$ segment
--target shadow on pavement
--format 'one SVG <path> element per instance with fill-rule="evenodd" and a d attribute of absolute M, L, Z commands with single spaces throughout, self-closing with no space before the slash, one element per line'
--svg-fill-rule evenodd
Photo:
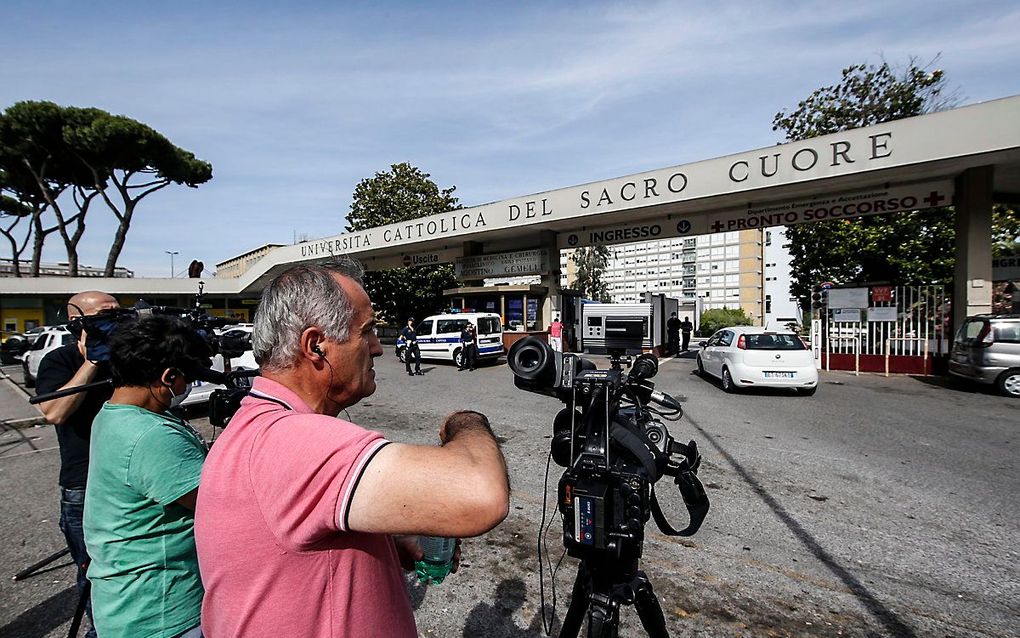
<path fill-rule="evenodd" d="M 911 379 L 927 385 L 939 387 L 949 390 L 969 394 L 982 394 L 995 395 L 994 386 L 990 385 L 985 385 L 948 376 L 932 376 L 908 375 Z"/>
<path fill-rule="evenodd" d="M 47 635 L 53 630 L 70 621 L 74 613 L 78 600 L 77 586 L 73 585 L 26 610 L 6 625 L 0 628 L 0 638 L 41 638 Z"/>
<path fill-rule="evenodd" d="M 712 435 L 697 423 L 687 413 L 686 418 L 726 460 L 804 546 L 844 584 L 854 596 L 884 627 L 883 635 L 899 638 L 913 638 L 917 634 L 895 612 L 882 603 L 861 581 L 842 565 L 783 507 L 781 503 L 766 490 L 755 477 L 724 449 Z"/>
<path fill-rule="evenodd" d="M 546 635 L 543 630 L 542 614 L 543 610 L 539 610 L 526 628 L 517 627 L 513 615 L 522 606 L 526 597 L 526 585 L 520 578 L 503 580 L 498 586 L 492 604 L 481 602 L 471 610 L 464 627 L 463 638 L 542 638 Z M 554 618 L 552 635 L 557 635 L 559 631 L 559 621 Z"/>
<path fill-rule="evenodd" d="M 757 387 L 742 387 L 734 392 L 730 393 L 733 396 L 747 395 L 752 396 L 797 396 L 799 394 L 795 388 L 783 387 L 770 387 L 761 386 Z M 697 369 L 690 371 L 690 375 L 701 379 L 705 382 L 715 387 L 721 392 L 725 393 L 721 380 L 707 373 L 703 375 L 698 373 Z"/>

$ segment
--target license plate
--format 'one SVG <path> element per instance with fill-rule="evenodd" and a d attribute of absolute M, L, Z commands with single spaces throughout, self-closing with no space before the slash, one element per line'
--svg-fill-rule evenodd
<path fill-rule="evenodd" d="M 786 378 L 791 379 L 795 378 L 795 372 L 764 371 L 764 378 Z"/>

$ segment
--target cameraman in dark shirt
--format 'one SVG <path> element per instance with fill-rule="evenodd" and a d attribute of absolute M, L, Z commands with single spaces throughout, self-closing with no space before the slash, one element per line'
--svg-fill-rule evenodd
<path fill-rule="evenodd" d="M 77 583 L 80 595 L 87 585 L 85 570 L 88 560 L 84 539 L 82 523 L 92 421 L 104 403 L 112 394 L 113 386 L 106 386 L 41 403 L 40 407 L 47 421 L 56 427 L 61 460 L 59 479 L 61 493 L 59 526 L 65 537 L 71 556 L 78 568 Z M 37 391 L 40 395 L 111 378 L 106 362 L 97 363 L 86 359 L 86 333 L 81 331 L 77 342 L 63 346 L 47 354 L 41 362 L 37 379 Z M 117 300 L 108 294 L 97 291 L 86 291 L 75 295 L 67 302 L 67 318 L 95 315 L 101 311 L 119 308 Z M 95 638 L 95 630 L 91 627 L 86 638 Z M 91 604 L 87 608 L 91 620 Z"/>
<path fill-rule="evenodd" d="M 417 335 L 414 326 L 414 317 L 408 317 L 407 324 L 400 332 L 400 336 L 404 338 L 405 344 L 405 358 L 404 358 L 406 370 L 409 376 L 422 375 L 420 367 L 420 352 L 417 340 Z M 415 371 L 412 373 L 411 366 L 412 357 L 414 359 Z"/>

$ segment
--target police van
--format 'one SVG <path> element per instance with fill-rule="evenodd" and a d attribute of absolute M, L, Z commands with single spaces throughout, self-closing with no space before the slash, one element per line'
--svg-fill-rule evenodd
<path fill-rule="evenodd" d="M 460 366 L 462 353 L 461 340 L 461 332 L 470 321 L 476 327 L 478 350 L 477 361 L 481 363 L 487 361 L 494 361 L 504 353 L 500 315 L 493 313 L 466 312 L 434 315 L 425 318 L 416 327 L 417 340 L 422 360 L 448 360 Z M 401 337 L 397 342 L 396 353 L 398 358 L 404 362 L 406 350 L 404 341 Z"/>

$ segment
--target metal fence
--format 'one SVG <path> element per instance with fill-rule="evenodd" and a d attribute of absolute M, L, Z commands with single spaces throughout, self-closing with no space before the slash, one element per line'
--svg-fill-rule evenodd
<path fill-rule="evenodd" d="M 948 353 L 950 343 L 951 309 L 945 285 L 923 285 L 919 286 L 870 286 L 868 308 L 856 309 L 857 319 L 853 320 L 854 312 L 826 307 L 824 317 L 827 321 L 827 351 L 833 354 L 910 356 L 943 355 Z M 875 288 L 884 288 L 881 300 L 875 300 Z"/>

